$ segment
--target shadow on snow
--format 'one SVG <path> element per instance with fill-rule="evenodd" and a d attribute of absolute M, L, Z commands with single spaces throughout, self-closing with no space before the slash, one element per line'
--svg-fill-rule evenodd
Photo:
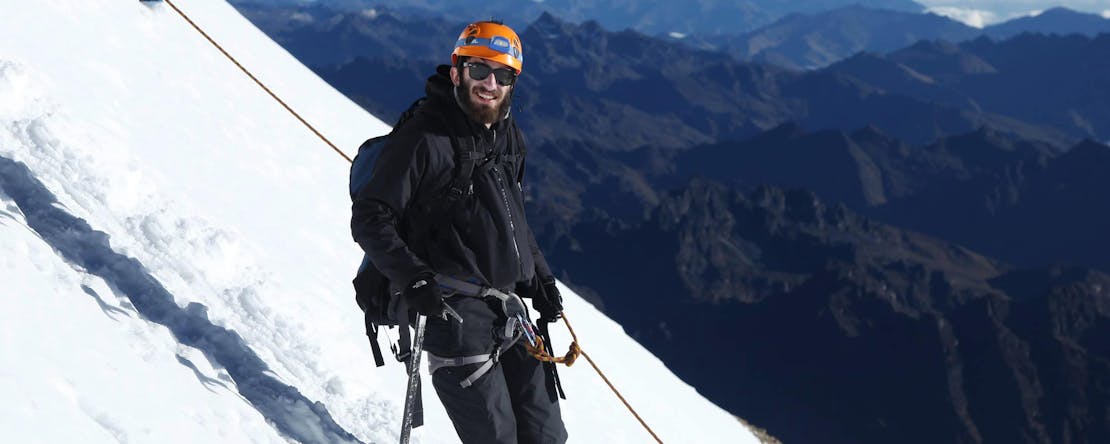
<path fill-rule="evenodd" d="M 180 343 L 199 349 L 213 361 L 227 370 L 238 386 L 240 394 L 252 404 L 280 433 L 299 442 L 310 443 L 359 442 L 354 436 L 335 423 L 324 405 L 306 398 L 298 389 L 281 382 L 271 375 L 267 366 L 236 332 L 211 324 L 203 305 L 192 303 L 185 310 L 175 304 L 173 296 L 137 260 L 115 252 L 111 247 L 107 233 L 94 230 L 85 220 L 73 216 L 56 206 L 57 198 L 22 164 L 0 156 L 0 190 L 12 198 L 23 213 L 29 226 L 67 261 L 103 279 L 127 297 L 142 316 L 151 321 L 166 326 Z M 205 377 L 200 381 L 210 388 L 214 381 Z M 92 292 L 103 310 L 110 314 L 98 296 Z M 196 367 L 187 361 L 181 363 L 196 371 Z"/>

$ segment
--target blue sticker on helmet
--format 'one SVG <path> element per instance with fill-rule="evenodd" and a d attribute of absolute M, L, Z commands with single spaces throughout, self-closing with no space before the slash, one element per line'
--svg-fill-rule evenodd
<path fill-rule="evenodd" d="M 511 43 L 507 38 L 500 36 L 496 36 L 491 39 L 480 38 L 476 37 L 470 37 L 459 39 L 456 43 L 455 47 L 470 46 L 478 46 L 487 47 L 496 51 L 507 54 L 519 60 L 523 60 L 522 54 L 517 48 L 513 47 Z"/>

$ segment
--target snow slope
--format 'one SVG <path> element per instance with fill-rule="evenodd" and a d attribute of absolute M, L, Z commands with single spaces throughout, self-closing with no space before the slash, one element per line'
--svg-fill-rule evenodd
<path fill-rule="evenodd" d="M 116 0 L 29 2 L 0 0 L 0 280 L 6 306 L 0 317 L 0 424 L 4 442 L 395 442 L 404 390 L 401 365 L 374 368 L 348 281 L 361 254 L 348 236 L 347 164 L 232 65 L 165 4 Z M 568 313 L 586 348 L 665 442 L 757 442 L 737 420 L 705 400 L 603 315 L 564 288 Z M 221 0 L 179 0 L 176 4 L 332 141 L 351 153 L 362 140 L 389 130 L 300 65 Z M 569 399 L 562 406 L 572 442 L 643 442 L 651 439 L 584 362 L 561 372 Z M 413 432 L 416 442 L 458 442 L 430 386 L 424 393 L 428 425 Z M 566 347 L 565 331 L 556 328 L 556 347 Z"/>
<path fill-rule="evenodd" d="M 157 442 L 169 431 L 179 442 L 285 442 L 257 411 L 234 396 L 235 385 L 226 372 L 215 370 L 198 350 L 181 346 L 165 328 L 158 328 L 140 318 L 131 302 L 114 291 L 104 280 L 71 267 L 29 227 L 21 211 L 10 197 L 0 192 L 0 276 L 4 285 L 5 316 L 0 338 L 0 397 L 8 401 L 0 410 L 6 442 Z"/>

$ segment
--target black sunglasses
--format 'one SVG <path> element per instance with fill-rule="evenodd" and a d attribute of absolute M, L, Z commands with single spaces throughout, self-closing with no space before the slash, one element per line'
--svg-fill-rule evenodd
<path fill-rule="evenodd" d="M 492 72 L 497 83 L 502 86 L 509 86 L 514 84 L 517 76 L 515 72 L 507 68 L 502 68 L 494 69 L 488 65 L 482 63 L 470 62 L 466 62 L 462 66 L 469 68 L 469 77 L 477 81 L 485 80 Z"/>

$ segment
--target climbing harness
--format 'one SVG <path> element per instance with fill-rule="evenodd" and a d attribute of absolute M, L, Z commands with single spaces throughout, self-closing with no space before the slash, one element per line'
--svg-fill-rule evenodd
<path fill-rule="evenodd" d="M 497 342 L 492 353 L 458 357 L 442 357 L 427 351 L 430 374 L 441 368 L 483 363 L 477 369 L 460 382 L 460 386 L 465 388 L 470 386 L 490 370 L 499 360 L 500 356 L 518 342 L 521 338 L 525 338 L 526 342 L 534 344 L 537 338 L 527 317 L 527 310 L 519 296 L 514 293 L 480 285 L 446 275 L 440 274 L 434 277 L 442 289 L 451 294 L 487 300 L 493 300 L 500 304 L 501 310 L 506 317 L 504 328 L 497 328 Z"/>

